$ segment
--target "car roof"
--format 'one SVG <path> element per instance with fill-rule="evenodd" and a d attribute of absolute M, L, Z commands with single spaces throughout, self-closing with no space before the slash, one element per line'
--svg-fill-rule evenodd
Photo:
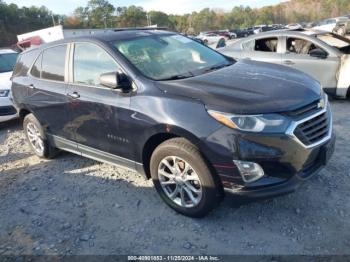
<path fill-rule="evenodd" d="M 316 35 L 321 35 L 332 34 L 326 31 L 325 31 L 309 29 L 284 29 L 282 30 L 278 30 L 265 32 L 253 35 L 250 36 L 242 39 L 230 45 L 228 48 L 234 48 L 241 47 L 243 43 L 251 41 L 257 39 L 283 36 L 285 35 L 289 37 L 304 38 L 310 37 L 311 38 L 315 38 L 315 41 L 329 52 L 336 55 L 339 55 L 340 51 L 316 38 Z"/>
<path fill-rule="evenodd" d="M 242 39 L 242 41 L 244 41 L 252 39 L 267 37 L 274 37 L 283 35 L 287 34 L 293 36 L 303 36 L 307 35 L 310 36 L 317 35 L 328 34 L 329 32 L 319 30 L 299 29 L 280 29 L 282 30 L 277 30 L 259 33 L 259 34 L 252 35 L 246 38 Z"/>
<path fill-rule="evenodd" d="M 7 49 L 3 48 L 5 49 L 0 49 L 0 54 L 6 54 L 17 53 L 17 52 L 11 49 L 9 49 L 5 48 Z"/>
<path fill-rule="evenodd" d="M 113 41 L 124 40 L 136 37 L 149 36 L 154 35 L 177 34 L 174 32 L 168 31 L 156 28 L 149 29 L 141 28 L 136 28 L 134 29 L 111 29 L 106 31 L 102 33 L 96 33 L 95 35 L 83 36 L 72 37 L 68 37 L 64 39 L 55 41 L 41 45 L 37 49 L 43 49 L 60 44 L 75 42 L 81 42 L 85 41 L 92 42 L 108 42 Z M 29 51 L 34 49 L 28 49 Z"/>

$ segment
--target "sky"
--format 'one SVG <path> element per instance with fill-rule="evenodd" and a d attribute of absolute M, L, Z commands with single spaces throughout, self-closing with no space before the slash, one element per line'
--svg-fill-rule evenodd
<path fill-rule="evenodd" d="M 142 6 L 147 11 L 153 10 L 160 11 L 170 14 L 179 14 L 190 13 L 193 11 L 199 11 L 202 9 L 207 7 L 212 8 L 218 8 L 226 10 L 230 10 L 235 6 L 243 5 L 253 7 L 259 7 L 276 4 L 282 2 L 281 0 L 237 0 L 233 1 L 223 0 L 109 0 L 109 2 L 115 6 L 127 6 L 131 5 Z M 40 6 L 44 5 L 56 14 L 64 14 L 69 15 L 79 6 L 86 6 L 88 0 L 5 0 L 6 3 L 14 3 L 21 7 L 24 6 Z"/>

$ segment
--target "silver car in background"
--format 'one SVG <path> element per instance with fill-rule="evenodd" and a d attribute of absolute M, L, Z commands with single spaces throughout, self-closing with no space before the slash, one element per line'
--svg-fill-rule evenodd
<path fill-rule="evenodd" d="M 350 84 L 350 40 L 346 38 L 332 33 L 326 32 L 306 30 L 301 29 L 299 30 L 285 30 L 273 31 L 251 36 L 238 41 L 220 50 L 221 53 L 236 59 L 249 59 L 285 65 L 304 72 L 310 75 L 320 82 L 326 92 L 331 95 L 341 98 L 345 98 L 350 94 L 349 90 Z"/>

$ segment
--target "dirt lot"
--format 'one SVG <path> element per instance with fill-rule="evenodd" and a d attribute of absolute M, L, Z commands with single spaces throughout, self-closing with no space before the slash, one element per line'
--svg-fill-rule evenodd
<path fill-rule="evenodd" d="M 336 152 L 328 167 L 317 176 L 301 186 L 297 192 L 283 197 L 238 205 L 234 199 L 227 197 L 221 206 L 204 219 L 190 219 L 177 214 L 163 204 L 149 181 L 134 173 L 67 153 L 63 153 L 56 159 L 49 161 L 40 160 L 31 153 L 26 143 L 19 123 L 13 122 L 0 126 L 0 254 L 248 254 L 350 254 L 350 140 L 350 101 L 333 101 L 334 127 L 338 137 Z"/>

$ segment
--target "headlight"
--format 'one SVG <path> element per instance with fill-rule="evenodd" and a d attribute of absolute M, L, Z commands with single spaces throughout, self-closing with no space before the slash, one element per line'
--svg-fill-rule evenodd
<path fill-rule="evenodd" d="M 287 129 L 290 124 L 290 120 L 289 120 L 281 115 L 277 114 L 253 115 L 237 115 L 219 112 L 218 111 L 208 110 L 209 115 L 210 115 L 215 119 L 221 123 L 231 128 L 236 129 L 243 131 L 255 132 L 259 132 L 278 133 L 283 132 Z"/>
<path fill-rule="evenodd" d="M 0 90 L 0 97 L 7 97 L 9 95 L 10 91 L 11 90 Z"/>

